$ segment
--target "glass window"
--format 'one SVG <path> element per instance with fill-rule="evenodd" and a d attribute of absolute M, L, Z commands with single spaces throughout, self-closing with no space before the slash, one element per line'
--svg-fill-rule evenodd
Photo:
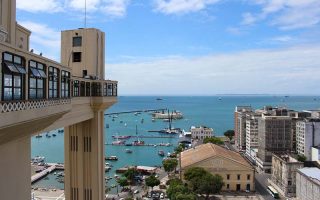
<path fill-rule="evenodd" d="M 66 71 L 61 71 L 61 96 L 62 98 L 66 98 L 70 97 L 70 73 Z"/>
<path fill-rule="evenodd" d="M 82 37 L 80 36 L 76 36 L 78 37 L 73 37 L 73 47 L 82 46 Z"/>
<path fill-rule="evenodd" d="M 2 100 L 19 100 L 23 99 L 23 84 L 25 76 L 24 61 L 23 57 L 9 53 L 10 52 L 5 52 L 4 54 L 3 52 L 2 69 L 3 78 L 2 81 Z"/>
<path fill-rule="evenodd" d="M 41 99 L 46 97 L 45 89 L 46 77 L 47 79 L 45 65 L 41 63 L 34 61 L 29 61 L 29 75 L 30 73 L 29 80 L 29 98 L 32 99 Z"/>
<path fill-rule="evenodd" d="M 250 174 L 247 175 L 247 180 L 250 180 Z"/>
<path fill-rule="evenodd" d="M 54 67 L 49 67 L 49 98 L 58 98 L 58 79 L 59 81 L 58 74 L 58 69 Z"/>

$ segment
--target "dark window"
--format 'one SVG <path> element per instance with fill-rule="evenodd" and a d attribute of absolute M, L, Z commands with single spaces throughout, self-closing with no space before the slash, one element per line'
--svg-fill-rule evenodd
<path fill-rule="evenodd" d="M 26 71 L 24 65 L 25 63 L 23 58 L 19 56 L 11 54 L 12 53 L 3 53 L 2 70 L 2 100 L 6 101 L 9 100 L 19 100 L 23 99 L 24 95 L 24 82 Z"/>
<path fill-rule="evenodd" d="M 250 180 L 250 174 L 247 175 L 247 180 Z"/>
<path fill-rule="evenodd" d="M 226 186 L 227 189 L 230 189 L 230 185 L 228 183 Z"/>
<path fill-rule="evenodd" d="M 59 76 L 59 72 L 58 68 L 53 67 L 49 67 L 49 98 L 58 98 L 58 92 Z"/>
<path fill-rule="evenodd" d="M 73 52 L 73 62 L 81 62 L 81 52 Z"/>
<path fill-rule="evenodd" d="M 240 174 L 237 175 L 237 180 L 240 180 Z"/>
<path fill-rule="evenodd" d="M 73 83 L 73 96 L 76 97 L 80 95 L 79 90 L 79 81 L 78 80 L 74 80 Z"/>
<path fill-rule="evenodd" d="M 61 71 L 61 98 L 66 98 L 70 97 L 70 72 L 65 71 Z"/>
<path fill-rule="evenodd" d="M 246 186 L 246 190 L 249 191 L 250 191 L 251 187 L 250 189 L 250 184 L 247 184 Z"/>
<path fill-rule="evenodd" d="M 107 96 L 113 96 L 113 84 L 108 84 L 107 87 Z"/>
<path fill-rule="evenodd" d="M 241 190 L 241 185 L 239 184 L 236 185 L 236 190 L 239 191 Z"/>
<path fill-rule="evenodd" d="M 99 83 L 94 83 L 90 84 L 92 85 L 92 96 L 101 96 L 101 84 Z"/>
<path fill-rule="evenodd" d="M 45 98 L 45 84 L 47 76 L 46 77 L 45 67 L 43 64 L 35 61 L 29 61 L 29 98 L 32 99 L 40 99 Z"/>
<path fill-rule="evenodd" d="M 86 85 L 86 96 L 91 96 L 90 89 L 91 85 L 90 87 L 90 82 L 87 82 Z"/>
<path fill-rule="evenodd" d="M 227 174 L 227 180 L 231 179 L 230 178 L 230 174 Z"/>
<path fill-rule="evenodd" d="M 85 96 L 85 83 L 86 82 L 82 81 L 80 83 L 80 96 Z"/>
<path fill-rule="evenodd" d="M 82 46 L 82 37 L 80 36 L 76 36 L 78 37 L 73 37 L 73 47 Z"/>

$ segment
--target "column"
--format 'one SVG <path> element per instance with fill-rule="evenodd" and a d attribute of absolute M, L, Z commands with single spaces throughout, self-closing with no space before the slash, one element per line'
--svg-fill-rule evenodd
<path fill-rule="evenodd" d="M 92 119 L 69 126 L 65 128 L 65 194 L 67 200 L 104 200 L 105 196 L 105 185 L 104 152 L 104 115 L 103 111 L 95 111 L 94 116 Z"/>
<path fill-rule="evenodd" d="M 17 140 L 1 145 L 0 146 L 0 199 L 7 199 L 22 200 L 31 199 L 31 167 L 30 163 L 31 155 L 31 150 L 30 137 L 26 137 L 21 139 Z"/>

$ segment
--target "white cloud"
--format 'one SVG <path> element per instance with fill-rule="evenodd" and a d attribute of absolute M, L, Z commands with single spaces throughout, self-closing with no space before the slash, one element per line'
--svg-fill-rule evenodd
<path fill-rule="evenodd" d="M 126 15 L 127 6 L 129 5 L 130 1 L 128 0 L 104 0 L 104 6 L 102 7 L 102 11 L 107 12 L 105 13 L 111 16 L 120 17 L 121 17 Z"/>
<path fill-rule="evenodd" d="M 61 38 L 61 34 L 60 31 L 55 30 L 49 27 L 45 24 L 36 23 L 31 21 L 23 21 L 18 23 L 27 28 L 32 32 L 30 40 L 31 42 L 31 48 L 35 50 L 33 52 L 38 53 L 42 52 L 45 57 L 48 57 L 57 61 L 59 61 L 57 55 L 60 55 Z"/>
<path fill-rule="evenodd" d="M 17 0 L 16 3 L 17 8 L 21 10 L 24 10 L 30 12 L 46 12 L 50 11 L 51 12 L 55 12 L 62 11 L 63 9 L 63 7 L 61 1 L 57 0 Z"/>
<path fill-rule="evenodd" d="M 293 40 L 294 39 L 290 36 L 286 35 L 282 36 L 280 36 L 272 38 L 271 40 L 277 42 L 288 42 Z"/>
<path fill-rule="evenodd" d="M 271 25 L 275 25 L 282 29 L 286 30 L 291 29 L 305 28 L 312 27 L 320 23 L 320 0 L 259 0 L 252 0 L 250 1 L 262 7 L 261 12 L 259 13 L 243 13 L 243 19 L 242 24 L 249 25 L 253 24 L 258 21 L 268 19 L 266 18 L 271 18 Z"/>
<path fill-rule="evenodd" d="M 87 11 L 89 12 L 97 10 L 100 3 L 100 0 L 69 0 L 68 5 L 68 7 L 72 8 L 72 9 L 84 11 L 86 6 Z"/>
<path fill-rule="evenodd" d="M 157 58 L 150 60 L 143 61 L 139 59 L 136 61 L 125 62 L 114 64 L 107 64 L 107 77 L 114 79 L 119 81 L 119 90 L 121 95 L 149 95 L 158 94 L 181 95 L 210 95 L 220 93 L 255 93 L 260 94 L 264 93 L 281 94 L 316 94 L 320 92 L 320 88 L 315 86 L 319 83 L 320 65 L 320 61 L 318 58 L 320 54 L 320 46 L 298 46 L 290 48 L 273 50 L 255 50 L 226 54 L 210 55 L 190 58 L 181 56 Z"/>
<path fill-rule="evenodd" d="M 212 5 L 220 1 L 221 0 L 155 0 L 155 10 L 166 14 L 182 14 L 199 11 L 205 9 L 207 6 Z"/>

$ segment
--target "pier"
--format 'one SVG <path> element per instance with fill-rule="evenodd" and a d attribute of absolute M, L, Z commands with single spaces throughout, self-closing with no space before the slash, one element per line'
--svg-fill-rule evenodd
<path fill-rule="evenodd" d="M 31 183 L 33 183 L 39 180 L 52 172 L 56 170 L 64 170 L 64 166 L 63 164 L 55 163 L 47 163 L 48 166 L 50 166 L 46 169 L 38 173 L 37 173 L 31 177 Z"/>
<path fill-rule="evenodd" d="M 124 139 L 135 138 L 160 138 L 158 139 L 165 138 L 177 138 L 174 136 L 148 136 L 144 135 L 140 136 L 132 135 L 134 136 L 128 135 L 128 138 L 118 138 L 119 139 L 126 140 Z M 127 137 L 127 135 L 124 136 Z M 114 136 L 116 137 L 118 136 Z M 116 139 L 118 139 L 116 138 L 114 138 Z"/>
<path fill-rule="evenodd" d="M 161 109 L 151 109 L 141 110 L 127 111 L 119 112 L 109 113 L 103 114 L 107 116 L 108 115 L 114 115 L 123 114 L 134 113 L 149 112 L 164 111 L 168 110 L 166 109 L 168 108 L 165 108 Z"/>

